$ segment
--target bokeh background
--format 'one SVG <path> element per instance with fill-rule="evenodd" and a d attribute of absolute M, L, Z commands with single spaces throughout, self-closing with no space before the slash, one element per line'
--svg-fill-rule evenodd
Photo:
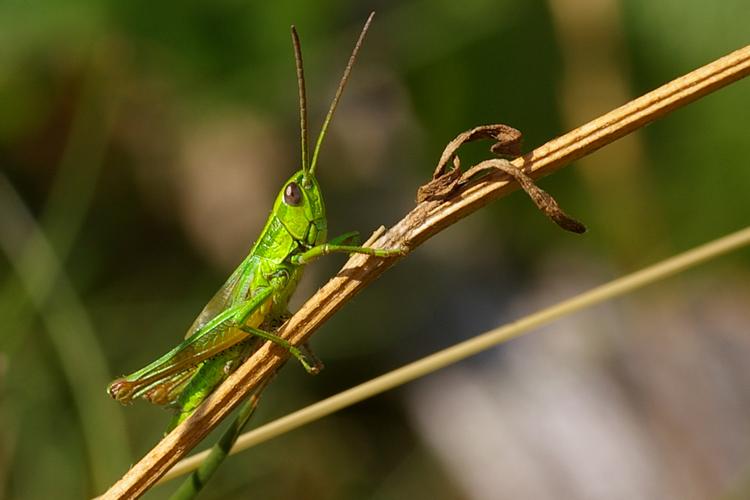
<path fill-rule="evenodd" d="M 288 25 L 298 25 L 305 55 L 312 134 L 316 134 L 358 30 L 371 9 L 378 12 L 321 155 L 320 173 L 332 234 L 392 224 L 413 206 L 416 188 L 428 179 L 446 141 L 474 125 L 503 122 L 524 131 L 527 150 L 748 42 L 748 1 L 644 0 L 273 2 L 18 1 L 6 0 L 0 6 L 0 497 L 12 499 L 80 498 L 100 493 L 159 439 L 170 415 L 141 401 L 122 409 L 103 391 L 111 378 L 139 368 L 172 346 L 253 243 L 282 181 L 299 167 L 297 97 Z M 556 324 L 229 459 L 203 498 L 429 499 L 750 498 L 750 254 L 746 250 Z M 570 295 L 747 225 L 750 212 L 749 82 L 738 82 L 613 144 L 540 182 L 590 228 L 582 237 L 564 233 L 543 218 L 521 192 L 493 204 L 429 241 L 344 308 L 312 340 L 327 369 L 312 379 L 295 363 L 286 367 L 265 394 L 254 424 L 265 422 Z M 311 265 L 293 303 L 295 308 L 343 264 L 335 255 Z M 484 144 L 462 153 L 464 166 L 489 155 Z M 147 498 L 166 498 L 178 483 L 152 489 Z"/>

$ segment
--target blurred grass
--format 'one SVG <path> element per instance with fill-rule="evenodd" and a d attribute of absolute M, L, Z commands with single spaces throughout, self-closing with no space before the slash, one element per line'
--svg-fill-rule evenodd
<path fill-rule="evenodd" d="M 29 244 L 30 250 L 17 252 L 22 243 L 12 238 L 13 232 L 2 226 L 0 245 L 12 262 L 21 285 L 12 281 L 6 284 L 5 290 L 22 288 L 15 301 L 16 306 L 9 318 L 19 317 L 18 321 L 9 320 L 5 324 L 9 331 L 15 333 L 30 333 L 34 328 L 28 318 L 32 312 L 38 314 L 54 348 L 74 401 L 80 425 L 78 430 L 82 434 L 94 488 L 105 487 L 129 461 L 129 446 L 126 439 L 124 422 L 121 411 L 105 403 L 99 394 L 102 384 L 108 383 L 110 370 L 106 367 L 105 356 L 86 312 L 65 274 L 49 242 L 35 225 L 5 178 L 0 178 L 0 190 L 3 200 L 2 209 L 7 217 L 23 224 L 33 243 Z M 13 359 L 14 349 L 4 346 L 3 350 Z M 11 338 L 15 347 L 24 339 Z M 33 272 L 41 269 L 47 272 L 43 275 Z"/>
<path fill-rule="evenodd" d="M 87 313 L 63 268 L 89 208 L 102 164 L 117 102 L 116 94 L 101 73 L 95 59 L 87 72 L 64 151 L 57 171 L 37 224 L 5 176 L 0 177 L 0 186 L 3 217 L 0 221 L 0 245 L 15 271 L 15 275 L 5 280 L 0 291 L 0 313 L 6 329 L 0 348 L 12 360 L 24 341 L 23 336 L 37 329 L 33 318 L 40 318 L 54 348 L 74 401 L 79 422 L 78 429 L 84 439 L 88 466 L 91 471 L 91 486 L 98 490 L 108 485 L 131 460 L 122 413 L 100 397 L 99 389 L 111 379 L 105 356 Z"/>
<path fill-rule="evenodd" d="M 390 224 L 411 205 L 417 186 L 427 179 L 444 144 L 459 132 L 480 123 L 505 122 L 524 131 L 527 150 L 580 123 L 569 116 L 562 86 L 571 69 L 558 23 L 546 2 L 437 1 L 296 3 L 188 2 L 174 6 L 141 2 L 0 2 L 0 169 L 30 217 L 0 211 L 3 241 L 13 242 L 13 258 L 0 259 L 0 338 L 1 498 L 75 498 L 96 493 L 127 466 L 129 446 L 138 457 L 158 438 L 168 418 L 163 410 L 139 403 L 121 411 L 103 392 L 109 378 L 136 369 L 173 344 L 251 244 L 265 218 L 278 183 L 295 169 L 298 155 L 296 92 L 288 28 L 293 22 L 301 32 L 313 125 L 320 122 L 360 23 L 372 7 L 379 10 L 320 162 L 332 234 Z M 314 343 L 328 369 L 314 379 L 293 368 L 283 371 L 262 400 L 257 421 L 262 422 L 496 324 L 508 302 L 547 272 L 541 263 L 562 254 L 616 269 L 650 262 L 664 245 L 682 249 L 747 224 L 750 208 L 746 109 L 750 109 L 748 82 L 740 82 L 644 129 L 638 138 L 644 163 L 635 170 L 632 206 L 648 206 L 646 219 L 593 186 L 606 184 L 609 173 L 606 156 L 594 157 L 585 174 L 571 167 L 541 182 L 569 211 L 590 224 L 589 236 L 575 240 L 546 222 L 522 195 L 515 195 L 450 229 L 379 281 L 329 323 Z M 260 498 L 394 498 L 422 490 L 428 498 L 459 498 L 468 495 L 452 471 L 424 442 L 422 433 L 395 395 L 383 396 L 229 461 L 205 498 L 237 497 L 250 491 Z M 606 60 L 620 73 L 624 98 L 638 95 L 747 42 L 748 3 L 740 0 L 719 3 L 633 0 L 615 4 L 620 45 Z M 295 299 L 296 304 L 341 263 L 334 257 L 311 268 Z M 716 272 L 746 276 L 747 255 L 728 258 Z M 585 78 L 575 82 L 585 103 L 609 89 Z M 574 49 L 583 62 L 602 56 L 597 43 L 583 43 Z M 567 7 L 575 19 L 591 12 L 584 2 Z M 278 476 L 278 466 L 292 460 L 295 476 Z M 479 146 L 462 157 L 465 164 L 486 154 Z M 126 445 L 118 420 L 124 413 L 129 437 Z M 2 204 L 9 207 L 14 195 L 3 193 Z"/>

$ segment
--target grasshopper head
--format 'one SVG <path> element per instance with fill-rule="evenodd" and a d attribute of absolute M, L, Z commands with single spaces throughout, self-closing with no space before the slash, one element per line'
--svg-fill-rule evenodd
<path fill-rule="evenodd" d="M 349 76 L 365 35 L 368 29 L 374 13 L 371 12 L 356 43 L 320 131 L 313 152 L 312 159 L 308 162 L 307 119 L 307 112 L 304 73 L 299 39 L 296 29 L 292 26 L 291 31 L 295 57 L 299 94 L 300 111 L 301 155 L 302 169 L 293 175 L 285 184 L 277 198 L 274 209 L 280 221 L 295 239 L 304 243 L 311 247 L 325 242 L 327 237 L 327 227 L 324 205 L 319 185 L 315 177 L 315 172 L 320 148 Z"/>
<path fill-rule="evenodd" d="M 309 246 L 313 246 L 324 243 L 327 237 L 327 227 L 324 204 L 319 185 L 315 177 L 305 170 L 300 170 L 291 177 L 284 185 L 275 202 L 274 211 L 280 221 L 295 239 L 305 243 Z"/>

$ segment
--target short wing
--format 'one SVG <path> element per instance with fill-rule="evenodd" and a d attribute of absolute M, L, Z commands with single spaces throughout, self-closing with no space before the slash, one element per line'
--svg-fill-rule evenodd
<path fill-rule="evenodd" d="M 238 290 L 237 287 L 248 286 L 252 282 L 253 276 L 253 272 L 250 257 L 248 257 L 239 265 L 222 286 L 209 301 L 202 310 L 186 333 L 184 338 L 187 339 L 193 335 L 219 314 L 232 306 L 235 301 L 243 295 L 242 290 Z"/>

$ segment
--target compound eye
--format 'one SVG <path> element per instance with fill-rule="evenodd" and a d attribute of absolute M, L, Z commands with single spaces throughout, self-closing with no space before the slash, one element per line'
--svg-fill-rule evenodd
<path fill-rule="evenodd" d="M 302 198 L 302 194 L 300 188 L 296 182 L 290 182 L 286 187 L 284 191 L 284 202 L 288 205 L 292 206 L 296 206 L 300 204 Z"/>

